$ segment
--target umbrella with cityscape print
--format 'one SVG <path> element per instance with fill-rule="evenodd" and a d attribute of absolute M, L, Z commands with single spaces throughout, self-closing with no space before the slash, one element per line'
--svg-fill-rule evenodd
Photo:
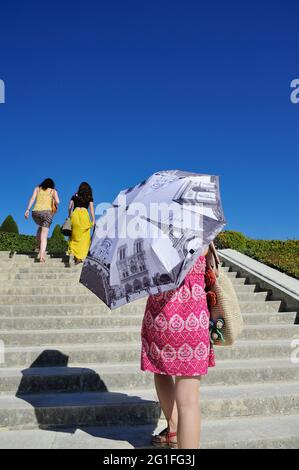
<path fill-rule="evenodd" d="M 122 305 L 143 297 L 177 288 L 198 258 L 226 224 L 221 203 L 218 176 L 186 172 L 178 170 L 157 172 L 134 187 L 121 191 L 112 204 L 97 221 L 89 252 L 84 262 L 79 281 L 100 298 L 111 310 Z"/>

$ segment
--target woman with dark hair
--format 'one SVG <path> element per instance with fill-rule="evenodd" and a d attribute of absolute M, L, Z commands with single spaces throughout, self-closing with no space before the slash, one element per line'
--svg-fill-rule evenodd
<path fill-rule="evenodd" d="M 69 242 L 68 251 L 69 255 L 72 255 L 76 264 L 77 264 L 83 261 L 87 255 L 90 244 L 90 230 L 95 224 L 95 219 L 92 190 L 90 186 L 87 182 L 82 182 L 76 194 L 71 199 L 69 205 L 69 216 L 71 219 L 71 227 L 72 233 Z M 88 210 L 89 208 L 92 220 L 90 220 Z"/>
<path fill-rule="evenodd" d="M 55 183 L 51 178 L 47 178 L 38 186 L 34 190 L 29 202 L 28 207 L 25 213 L 25 218 L 28 219 L 32 205 L 36 200 L 32 213 L 32 218 L 38 226 L 36 237 L 39 249 L 38 258 L 41 262 L 45 262 L 45 256 L 47 244 L 47 239 L 50 226 L 54 215 L 53 208 L 60 203 L 57 191 L 55 189 Z"/>

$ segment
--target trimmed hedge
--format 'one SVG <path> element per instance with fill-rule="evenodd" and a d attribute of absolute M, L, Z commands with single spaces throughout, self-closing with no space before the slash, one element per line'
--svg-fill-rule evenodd
<path fill-rule="evenodd" d="M 247 239 L 246 238 L 241 232 L 231 231 L 222 231 L 216 238 L 214 242 L 217 249 L 224 249 L 229 248 L 234 249 L 238 251 L 243 251 L 246 247 L 246 243 Z"/>
<path fill-rule="evenodd" d="M 15 221 L 11 215 L 8 215 L 0 227 L 0 231 L 11 233 L 19 234 L 19 231 L 17 223 Z"/>
<path fill-rule="evenodd" d="M 54 228 L 52 234 L 51 239 L 56 239 L 64 241 L 65 240 L 64 236 L 61 231 L 61 227 L 58 223 Z"/>
<path fill-rule="evenodd" d="M 231 248 L 241 252 L 267 265 L 298 279 L 299 279 L 299 240 L 288 240 L 284 241 L 276 240 L 265 240 L 248 238 L 239 232 L 229 231 L 223 231 L 215 238 L 215 245 L 217 249 Z"/>
<path fill-rule="evenodd" d="M 299 240 L 288 240 L 284 241 L 274 240 L 257 240 L 248 238 L 240 232 L 228 231 L 223 231 L 215 238 L 215 245 L 217 249 L 231 248 L 241 252 L 284 273 L 299 279 Z M 12 251 L 24 253 L 31 252 L 36 249 L 36 241 L 35 236 L 24 235 L 0 231 L 0 251 Z M 65 239 L 58 236 L 58 228 L 48 240 L 47 251 L 50 253 L 66 252 L 68 243 Z"/>
<path fill-rule="evenodd" d="M 37 247 L 37 245 L 35 236 L 24 235 L 5 232 L 0 232 L 0 251 L 10 251 L 22 253 L 33 252 Z M 52 237 L 48 239 L 47 250 L 50 253 L 65 252 L 68 244 L 67 241 L 60 239 L 56 237 L 52 238 Z"/>

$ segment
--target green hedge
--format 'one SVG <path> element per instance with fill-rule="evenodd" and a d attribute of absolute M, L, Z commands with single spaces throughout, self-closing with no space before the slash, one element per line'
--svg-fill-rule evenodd
<path fill-rule="evenodd" d="M 0 232 L 0 251 L 13 251 L 22 253 L 33 252 L 37 246 L 35 236 L 23 235 L 11 233 L 4 232 Z M 50 253 L 61 252 L 65 252 L 68 244 L 67 241 L 61 239 L 56 237 L 52 238 L 52 237 L 48 239 L 47 250 Z"/>
<path fill-rule="evenodd" d="M 223 231 L 215 238 L 215 246 L 219 249 L 230 248 L 241 252 L 267 265 L 298 279 L 299 279 L 299 240 L 288 240 L 284 241 L 276 240 L 269 240 L 251 239 L 239 232 L 229 231 Z"/>
<path fill-rule="evenodd" d="M 0 227 L 0 231 L 18 234 L 19 232 L 19 230 L 17 224 L 11 215 L 8 215 Z"/>
<path fill-rule="evenodd" d="M 223 231 L 215 238 L 215 245 L 217 249 L 231 248 L 241 252 L 255 259 L 279 270 L 289 275 L 299 279 L 299 240 L 288 240 L 284 241 L 274 240 L 265 240 L 251 239 L 239 232 L 229 231 Z M 34 236 L 22 235 L 14 233 L 0 232 L 0 251 L 32 252 L 36 247 L 36 240 Z M 66 252 L 68 243 L 65 239 L 58 236 L 58 228 L 53 236 L 48 239 L 47 251 L 51 253 Z"/>
<path fill-rule="evenodd" d="M 246 238 L 241 232 L 231 231 L 223 231 L 216 237 L 215 242 L 214 242 L 217 249 L 224 249 L 229 248 L 234 249 L 238 251 L 243 251 L 246 247 Z"/>

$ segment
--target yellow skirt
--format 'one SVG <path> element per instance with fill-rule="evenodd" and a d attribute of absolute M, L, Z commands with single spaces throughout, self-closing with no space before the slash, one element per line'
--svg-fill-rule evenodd
<path fill-rule="evenodd" d="M 90 235 L 90 231 L 92 224 L 87 209 L 83 208 L 77 208 L 72 212 L 71 219 L 71 226 L 72 232 L 71 236 L 69 240 L 68 249 L 68 254 L 73 254 L 76 258 L 80 260 L 84 260 L 87 256 L 90 245 L 91 236 Z"/>

